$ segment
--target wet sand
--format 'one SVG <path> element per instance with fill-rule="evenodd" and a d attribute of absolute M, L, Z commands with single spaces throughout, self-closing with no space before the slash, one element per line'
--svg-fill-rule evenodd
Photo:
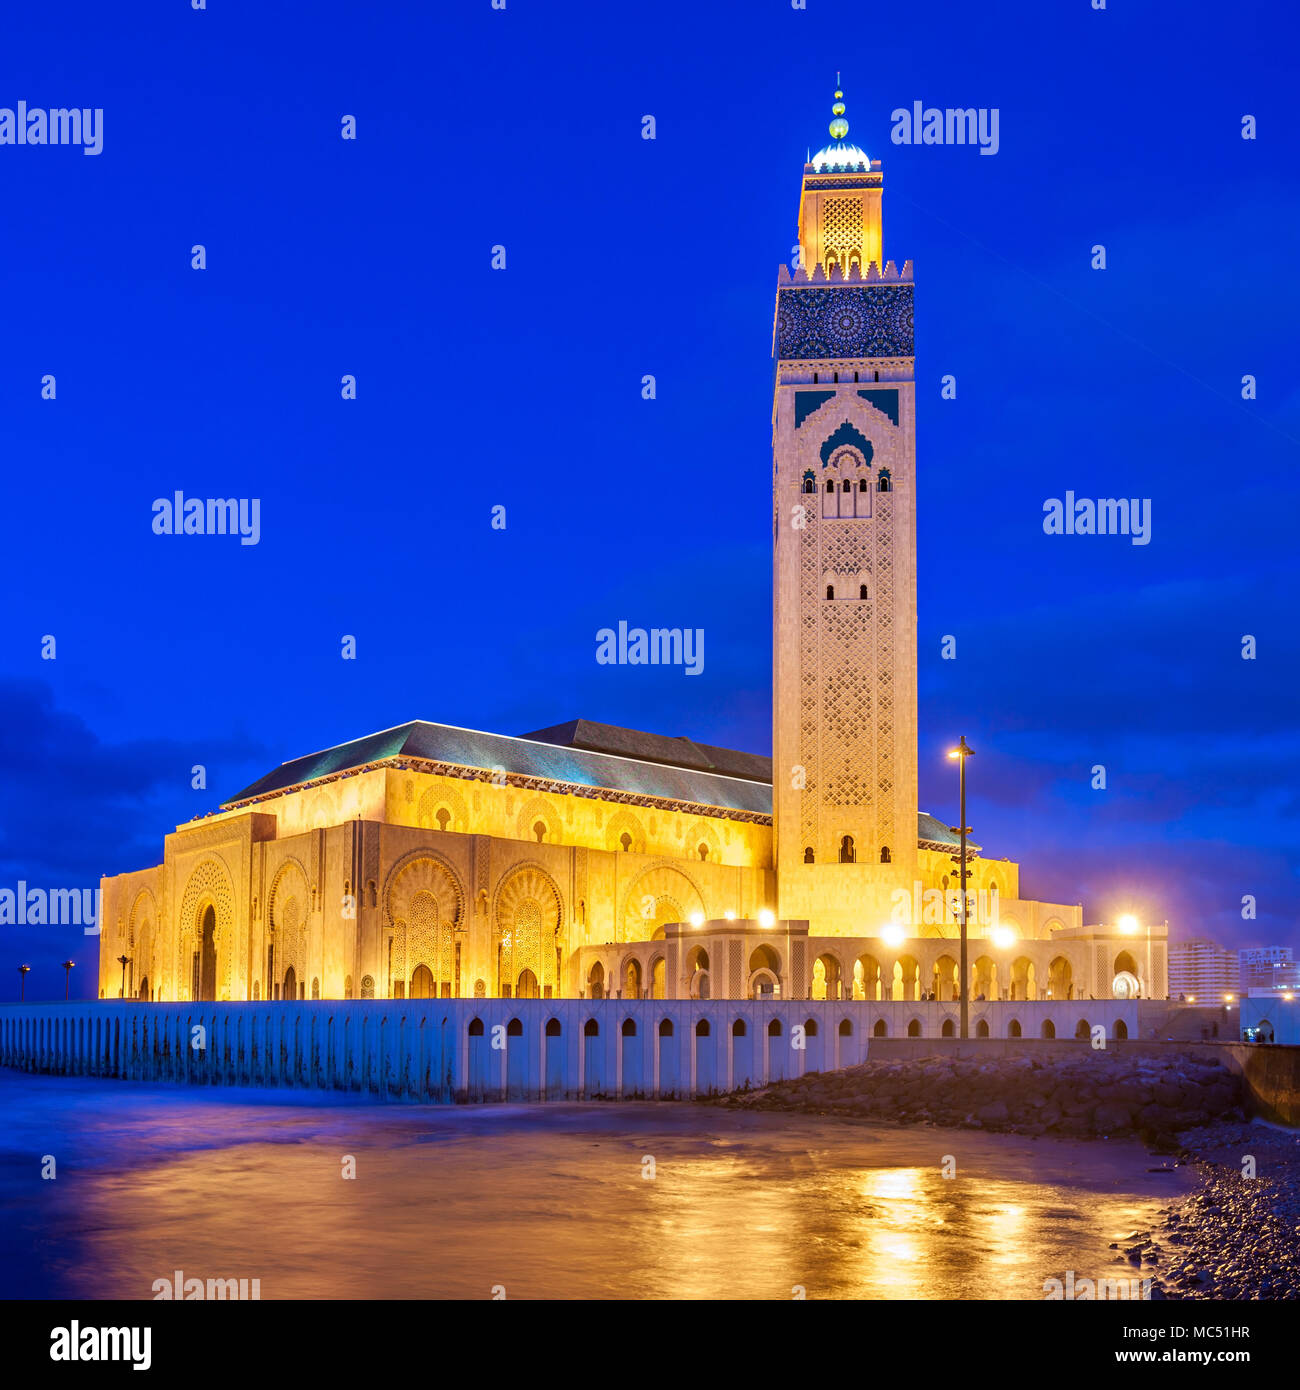
<path fill-rule="evenodd" d="M 0 1073 L 0 1285 L 6 1297 L 151 1298 L 156 1278 L 260 1278 L 262 1298 L 490 1298 L 500 1285 L 508 1298 L 787 1299 L 801 1287 L 809 1298 L 1040 1299 L 1048 1277 L 1127 1277 L 1147 1272 L 1119 1266 L 1110 1243 L 1158 1224 L 1158 1211 L 1196 1186 L 1192 1172 L 1149 1173 L 1156 1160 L 1137 1142 L 1072 1142 L 961 1130 L 888 1126 L 803 1115 L 734 1112 L 688 1103 L 451 1107 L 364 1104 L 281 1091 L 224 1091 Z M 57 1179 L 39 1177 L 44 1154 L 57 1157 Z M 346 1155 L 355 1157 L 356 1180 L 341 1177 Z M 956 1159 L 956 1177 L 942 1176 L 947 1155 Z"/>

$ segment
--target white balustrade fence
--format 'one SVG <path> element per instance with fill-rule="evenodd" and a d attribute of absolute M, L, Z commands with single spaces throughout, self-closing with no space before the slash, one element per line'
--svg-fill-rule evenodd
<path fill-rule="evenodd" d="M 678 1098 L 726 1091 L 854 1065 L 866 1059 L 872 1037 L 946 1038 L 957 1031 L 956 1005 L 931 1002 L 427 999 L 423 1000 L 212 1003 L 151 1003 L 131 1001 L 0 1006 L 0 1065 L 32 1072 L 225 1086 L 279 1087 L 354 1092 L 382 1099 L 441 1101 Z M 1137 1004 L 1117 1001 L 1034 1001 L 971 1005 L 971 1033 L 975 1036 L 1072 1039 L 1102 1024 L 1108 1038 L 1137 1038 Z"/>

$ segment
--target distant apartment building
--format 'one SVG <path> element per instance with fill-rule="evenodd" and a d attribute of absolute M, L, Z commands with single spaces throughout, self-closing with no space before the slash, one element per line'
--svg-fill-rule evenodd
<path fill-rule="evenodd" d="M 1240 970 L 1238 953 L 1208 939 L 1198 939 L 1169 943 L 1169 998 L 1176 1000 L 1181 997 L 1207 1003 L 1221 999 L 1225 993 L 1237 994 L 1240 990 Z"/>
<path fill-rule="evenodd" d="M 1240 987 L 1243 993 L 1257 989 L 1267 989 L 1293 991 L 1300 987 L 1300 965 L 1294 960 L 1292 948 L 1285 945 L 1242 949 L 1238 954 Z"/>

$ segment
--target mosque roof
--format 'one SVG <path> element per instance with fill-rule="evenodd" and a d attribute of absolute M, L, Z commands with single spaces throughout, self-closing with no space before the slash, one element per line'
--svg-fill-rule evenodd
<path fill-rule="evenodd" d="M 769 760 L 753 755 L 577 720 L 521 739 L 417 720 L 286 762 L 222 804 L 227 808 L 386 760 L 412 759 L 480 771 L 502 770 L 509 774 L 566 784 L 764 815 L 771 813 Z"/>
<path fill-rule="evenodd" d="M 664 736 L 578 718 L 516 738 L 421 721 L 413 721 L 286 762 L 222 804 L 226 809 L 391 760 L 418 760 L 473 771 L 503 770 L 510 774 L 574 786 L 687 803 L 763 816 L 772 814 L 770 757 L 696 742 L 684 736 Z M 955 849 L 960 841 L 947 825 L 928 813 L 918 813 L 918 842 L 922 848 Z M 968 849 L 977 853 L 980 847 L 970 841 Z"/>
<path fill-rule="evenodd" d="M 960 849 L 960 836 L 933 815 L 925 812 L 918 812 L 918 840 L 921 848 Z M 981 848 L 968 838 L 966 851 L 978 853 Z"/>

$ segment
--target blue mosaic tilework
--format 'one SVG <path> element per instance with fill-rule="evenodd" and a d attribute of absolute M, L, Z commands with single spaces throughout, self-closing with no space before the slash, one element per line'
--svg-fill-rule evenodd
<path fill-rule="evenodd" d="M 819 286 L 783 288 L 778 291 L 776 357 L 781 360 L 889 357 L 913 356 L 913 286 L 909 284 L 877 285 Z"/>

